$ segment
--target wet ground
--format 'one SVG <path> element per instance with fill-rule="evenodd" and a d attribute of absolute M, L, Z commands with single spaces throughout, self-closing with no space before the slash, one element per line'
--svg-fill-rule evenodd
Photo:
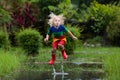
<path fill-rule="evenodd" d="M 81 72 L 73 72 L 75 71 L 69 72 L 65 72 L 69 74 L 67 75 L 62 74 L 54 75 L 51 73 L 53 72 L 41 72 L 27 71 L 28 72 L 23 72 L 20 74 L 19 75 L 19 76 L 14 79 L 17 80 L 102 80 L 100 76 L 101 75 L 99 75 L 95 73 L 85 72 L 83 70 L 82 74 Z"/>
<path fill-rule="evenodd" d="M 52 69 L 49 71 L 43 71 L 31 70 L 21 71 L 18 73 L 14 73 L 10 76 L 4 80 L 102 80 L 102 78 L 104 74 L 104 72 L 98 69 L 102 68 L 101 67 L 101 63 L 80 63 L 74 62 L 76 63 L 68 63 L 67 65 L 67 62 L 64 66 L 64 70 L 65 68 L 64 72 L 68 74 L 52 74 L 53 72 L 52 67 L 48 67 Z M 56 65 L 55 64 L 56 72 L 62 73 L 61 72 L 60 68 L 60 64 Z M 13 74 L 14 75 L 17 74 L 16 76 L 12 77 Z M 91 67 L 92 67 L 91 69 L 87 69 Z M 38 63 L 36 66 L 39 65 Z M 40 67 L 43 65 L 39 66 Z M 66 68 L 68 69 L 65 69 Z"/>

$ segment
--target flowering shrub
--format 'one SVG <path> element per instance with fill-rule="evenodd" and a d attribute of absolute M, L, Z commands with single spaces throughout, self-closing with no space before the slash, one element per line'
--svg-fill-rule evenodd
<path fill-rule="evenodd" d="M 13 23 L 19 26 L 29 27 L 33 25 L 37 20 L 34 14 L 35 14 L 32 8 L 31 3 L 27 2 L 24 7 L 19 7 L 19 9 L 17 11 L 13 12 L 12 17 L 14 19 L 15 23 Z"/>

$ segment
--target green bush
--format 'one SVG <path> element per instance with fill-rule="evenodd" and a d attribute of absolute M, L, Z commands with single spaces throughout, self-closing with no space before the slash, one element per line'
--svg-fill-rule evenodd
<path fill-rule="evenodd" d="M 76 44 L 78 41 L 79 40 L 74 40 L 69 36 L 71 35 L 67 35 L 67 43 L 65 47 L 66 49 L 67 54 L 73 54 L 74 52 L 75 47 L 76 49 Z M 67 25 L 68 29 L 78 38 L 80 37 L 80 34 L 81 30 L 75 26 L 72 27 L 71 25 Z"/>
<path fill-rule="evenodd" d="M 119 17 L 120 11 L 120 7 L 118 6 L 113 5 L 109 4 L 105 5 L 104 4 L 100 4 L 94 0 L 95 1 L 91 3 L 90 7 L 86 8 L 88 9 L 84 11 L 85 10 L 81 11 L 85 13 L 83 14 L 81 13 L 80 15 L 84 17 L 79 17 L 83 20 L 86 21 L 91 20 L 91 19 L 95 21 L 95 22 L 90 25 L 90 28 L 88 24 L 87 27 L 88 27 L 92 30 L 91 31 L 92 36 L 98 36 L 96 35 L 100 36 L 104 36 L 105 43 L 107 44 L 111 43 L 115 44 L 119 44 L 119 41 L 118 40 L 120 36 L 120 24 L 119 26 L 120 20 L 120 15 Z M 89 36 L 89 33 L 86 35 Z"/>
<path fill-rule="evenodd" d="M 0 25 L 4 25 L 3 24 L 11 21 L 12 19 L 9 11 L 8 11 L 4 9 L 0 6 Z"/>
<path fill-rule="evenodd" d="M 92 19 L 96 22 L 94 24 L 93 22 L 93 26 L 92 24 L 91 29 L 97 34 L 101 34 L 104 30 L 105 32 L 106 28 L 108 25 L 110 21 L 114 21 L 116 14 L 116 9 L 114 5 L 109 5 L 111 4 L 108 5 L 100 4 L 94 0 L 91 4 L 90 7 L 86 8 L 88 9 L 84 11 L 85 10 L 81 11 L 81 15 L 80 13 L 81 17 L 80 18 L 85 21 L 90 20 L 88 19 Z"/>
<path fill-rule="evenodd" d="M 76 11 L 78 10 L 75 8 L 74 9 L 72 5 L 71 4 L 71 0 L 63 0 L 63 2 L 62 2 L 56 6 L 50 5 L 48 7 L 50 11 L 56 13 L 57 14 L 61 14 L 61 13 L 67 18 L 74 18 L 72 17 L 77 18 L 78 18 L 78 14 L 79 15 Z"/>
<path fill-rule="evenodd" d="M 101 36 L 97 36 L 91 39 L 87 39 L 87 42 L 91 44 L 95 44 L 99 43 L 103 44 L 103 38 Z"/>
<path fill-rule="evenodd" d="M 19 33 L 18 32 L 17 38 L 19 45 L 26 51 L 28 55 L 34 55 L 38 53 L 39 52 L 39 48 L 42 46 L 41 41 L 42 41 L 42 37 L 39 32 L 33 29 L 26 29 L 24 30 Z"/>
<path fill-rule="evenodd" d="M 91 26 L 94 32 L 99 34 L 104 31 L 105 31 L 107 26 L 111 20 L 114 20 L 115 16 L 114 11 L 114 7 L 111 5 L 106 5 L 100 4 L 95 1 L 94 1 L 88 9 L 88 12 L 90 12 L 89 16 L 91 17 L 96 21 L 94 25 L 92 26 Z"/>
<path fill-rule="evenodd" d="M 110 21 L 109 25 L 107 27 L 106 31 L 108 35 L 108 36 L 110 39 L 114 39 L 116 37 L 120 37 L 120 6 L 119 8 L 115 10 L 118 11 L 115 13 L 117 13 L 115 17 L 117 17 L 112 21 Z"/>
<path fill-rule="evenodd" d="M 0 48 L 4 48 L 5 49 L 9 47 L 9 45 L 8 34 L 6 32 L 0 31 Z"/>

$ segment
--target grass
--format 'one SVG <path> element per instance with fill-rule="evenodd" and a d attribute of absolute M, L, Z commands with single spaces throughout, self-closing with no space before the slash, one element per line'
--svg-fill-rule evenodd
<path fill-rule="evenodd" d="M 119 51 L 120 53 L 120 48 L 118 47 L 101 47 L 97 48 L 99 47 L 96 48 L 80 47 L 76 49 L 74 53 L 75 54 L 69 55 L 69 58 L 71 58 L 67 61 L 74 62 L 101 62 L 103 63 L 103 67 L 102 68 L 105 72 L 106 74 L 105 79 L 110 80 L 119 80 L 120 76 L 120 61 L 119 63 L 120 59 L 120 55 Z M 38 61 L 45 61 L 45 62 L 49 60 L 50 60 L 51 56 L 51 50 L 50 48 L 46 48 L 41 50 L 42 51 L 39 55 L 38 57 Z M 58 51 L 57 55 L 58 55 L 58 58 L 62 57 L 60 55 L 59 57 L 60 52 Z M 68 66 L 67 66 L 68 68 L 70 67 Z M 73 70 L 75 70 L 74 68 Z"/>
<path fill-rule="evenodd" d="M 120 59 L 120 48 L 118 47 L 107 47 L 93 48 L 85 48 L 81 47 L 83 48 L 77 48 L 76 52 L 77 50 L 79 53 L 80 54 L 76 53 L 75 55 L 74 53 L 72 57 L 76 58 L 74 57 L 78 58 L 73 60 L 74 61 L 82 61 L 82 60 L 87 62 L 91 61 L 89 62 L 95 62 L 93 61 L 98 62 L 102 62 L 103 64 L 103 68 L 102 68 L 105 72 L 106 74 L 105 79 L 108 80 L 119 80 L 120 78 L 120 61 L 119 63 Z"/>
<path fill-rule="evenodd" d="M 18 60 L 16 55 L 12 55 L 8 53 L 5 52 L 5 53 L 1 51 L 0 50 L 1 55 L 0 53 L 0 62 L 1 60 L 0 67 L 0 76 L 2 76 L 9 73 L 10 72 L 17 68 L 19 64 L 19 60 Z"/>
<path fill-rule="evenodd" d="M 107 79 L 108 80 L 119 80 L 120 78 L 120 61 L 119 63 L 120 59 L 120 53 L 116 51 L 114 52 L 116 53 L 107 54 L 109 55 L 104 55 L 103 64 L 104 64 L 103 68 L 107 73 L 106 77 Z"/>
<path fill-rule="evenodd" d="M 119 80 L 120 76 L 120 48 L 118 47 L 105 47 L 93 48 L 83 47 L 79 47 L 75 50 L 74 54 L 70 55 L 69 54 L 69 58 L 68 61 L 71 62 L 102 62 L 103 64 L 102 70 L 103 69 L 105 71 L 106 75 L 104 78 L 104 79 L 109 80 Z M 39 65 L 30 64 L 24 65 L 23 63 L 30 62 L 31 62 L 30 59 L 31 59 L 30 57 L 26 57 L 26 56 L 22 50 L 18 48 L 14 48 L 8 51 L 0 50 L 0 76 L 3 76 L 10 73 L 10 72 L 15 71 L 15 70 L 20 68 L 22 63 L 22 67 L 23 68 L 24 66 L 24 69 L 28 70 L 32 70 L 43 71 L 53 69 L 47 64 L 37 64 Z M 35 61 L 38 62 L 48 62 L 51 58 L 51 48 L 46 48 L 48 47 L 40 49 L 39 54 L 35 57 Z M 65 66 L 66 70 L 74 70 L 72 71 L 77 70 L 77 71 L 82 69 L 81 68 L 73 66 L 74 67 L 66 65 Z M 58 60 L 59 62 L 62 57 L 60 51 L 57 51 L 57 58 L 56 63 Z M 59 66 L 60 65 L 56 65 L 57 68 L 61 68 L 57 66 Z M 96 68 L 92 69 L 90 68 L 91 70 L 98 69 Z M 88 68 L 89 70 L 89 67 Z M 72 69 L 73 68 L 75 69 Z"/>
<path fill-rule="evenodd" d="M 18 50 L 12 51 L 7 51 L 0 49 L 0 77 L 3 77 L 18 69 L 20 67 L 21 63 L 25 56 L 19 53 L 20 54 L 17 54 Z"/>

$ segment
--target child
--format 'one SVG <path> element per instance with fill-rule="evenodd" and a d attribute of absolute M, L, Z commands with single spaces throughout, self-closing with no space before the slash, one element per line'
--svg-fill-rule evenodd
<path fill-rule="evenodd" d="M 52 13 L 48 16 L 50 17 L 48 24 L 50 25 L 50 27 L 47 34 L 45 39 L 44 40 L 46 43 L 49 39 L 49 37 L 52 33 L 54 36 L 54 38 L 52 44 L 52 49 L 53 47 L 52 52 L 52 58 L 49 62 L 50 65 L 53 65 L 56 59 L 56 49 L 60 48 L 63 58 L 66 59 L 68 58 L 68 55 L 67 55 L 64 47 L 66 43 L 67 39 L 66 41 L 66 37 L 64 33 L 68 33 L 72 38 L 76 40 L 77 38 L 65 27 L 64 26 L 64 21 L 65 17 L 64 19 L 63 15 L 56 15 Z"/>

